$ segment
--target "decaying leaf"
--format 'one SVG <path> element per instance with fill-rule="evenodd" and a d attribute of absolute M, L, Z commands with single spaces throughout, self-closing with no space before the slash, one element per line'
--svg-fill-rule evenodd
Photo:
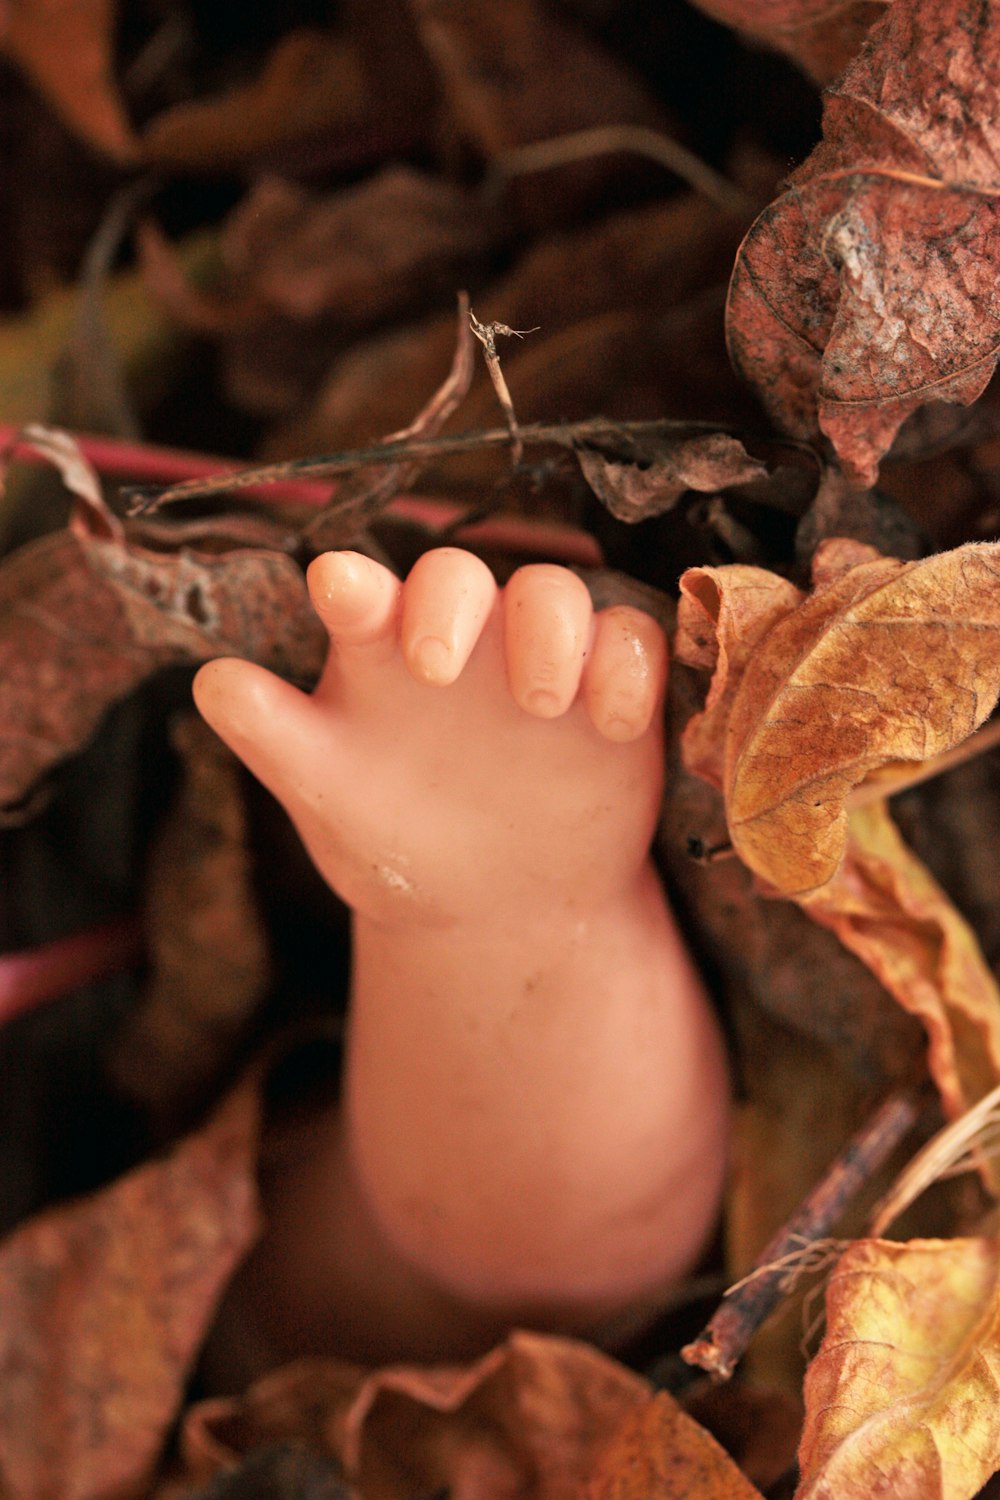
<path fill-rule="evenodd" d="M 256 1080 L 240 1085 L 199 1132 L 180 1142 L 167 1156 L 139 1168 L 94 1195 L 39 1215 L 0 1244 L 0 1292 L 5 1312 L 0 1327 L 0 1488 L 6 1500 L 91 1500 L 113 1494 L 133 1494 L 147 1480 L 179 1408 L 184 1385 L 223 1287 L 258 1232 L 255 1173 L 258 1106 Z"/>
<path fill-rule="evenodd" d="M 749 482 L 767 475 L 766 465 L 750 456 L 739 440 L 722 432 L 700 434 L 661 444 L 647 454 L 627 458 L 611 456 L 591 446 L 578 446 L 577 455 L 582 471 L 592 489 L 617 519 L 637 523 L 671 509 L 682 494 L 689 490 L 706 493 Z"/>
<path fill-rule="evenodd" d="M 760 215 L 744 241 L 733 273 L 727 319 L 730 354 L 783 429 L 803 438 L 829 437 L 848 476 L 862 488 L 874 484 L 879 463 L 906 417 L 931 400 L 968 404 L 982 394 L 994 370 L 1000 338 L 1000 317 L 993 294 L 1000 257 L 1000 203 L 995 101 L 1000 82 L 1000 13 L 973 0 L 896 0 L 825 102 L 823 142 L 791 179 L 788 190 Z"/>
<path fill-rule="evenodd" d="M 787 54 L 817 82 L 824 83 L 836 77 L 857 53 L 869 29 L 883 14 L 889 0 L 697 0 L 698 7 L 717 19 Z"/>
<path fill-rule="evenodd" d="M 582 1500 L 684 1500 L 760 1500 L 760 1491 L 751 1483 L 715 1439 L 677 1404 L 669 1394 L 661 1392 L 629 1414 L 615 1438 L 601 1454 L 580 1493 Z"/>
<path fill-rule="evenodd" d="M 917 859 L 904 847 L 881 803 L 855 810 L 848 821 L 847 796 L 866 775 L 889 762 L 922 761 L 961 741 L 989 714 L 1000 690 L 1000 667 L 994 645 L 1000 620 L 996 546 L 971 544 L 912 564 L 875 556 L 863 543 L 833 541 L 819 548 L 814 569 L 821 585 L 803 602 L 790 585 L 759 569 L 693 569 L 683 576 L 678 644 L 681 657 L 702 666 L 718 651 L 706 708 L 686 728 L 682 749 L 689 769 L 723 790 L 729 836 L 738 855 L 773 891 L 796 900 L 813 919 L 831 927 L 906 1009 L 920 1017 L 930 1037 L 929 1065 L 947 1111 L 955 1114 L 976 1101 L 1000 1078 L 1000 993 L 970 929 Z"/>
<path fill-rule="evenodd" d="M 595 124 L 628 122 L 652 125 L 659 123 L 659 112 L 640 82 L 584 33 L 533 0 L 513 0 L 501 7 L 455 7 L 438 0 L 409 0 L 420 38 L 434 66 L 459 131 L 490 158 L 515 146 Z"/>
<path fill-rule="evenodd" d="M 117 8 L 115 0 L 44 0 L 11 0 L 0 15 L 0 49 L 14 59 L 28 74 L 68 126 L 101 151 L 125 163 L 137 155 L 137 140 L 126 117 L 113 75 L 113 47 Z"/>
<path fill-rule="evenodd" d="M 469 1366 L 395 1366 L 371 1372 L 330 1360 L 302 1360 L 263 1378 L 243 1398 L 204 1402 L 189 1411 L 181 1437 L 189 1479 L 202 1482 L 254 1448 L 278 1442 L 302 1441 L 318 1452 L 339 1457 L 349 1482 L 368 1500 L 411 1500 L 414 1494 L 434 1494 L 443 1489 L 466 1500 L 572 1500 L 601 1450 L 631 1411 L 648 1403 L 649 1387 L 640 1377 L 582 1342 L 517 1331 L 493 1351 Z"/>
<path fill-rule="evenodd" d="M 369 325 L 433 289 L 460 284 L 471 257 L 489 246 L 497 231 L 466 190 L 406 166 L 388 166 L 356 186 L 323 198 L 281 178 L 263 178 L 228 221 L 221 246 L 224 265 L 236 284 L 248 288 L 260 307 L 299 320 L 327 314 L 346 327 Z"/>
<path fill-rule="evenodd" d="M 217 171 L 241 163 L 278 144 L 324 131 L 348 132 L 364 123 L 369 106 L 364 66 L 352 40 L 318 30 L 302 28 L 291 31 L 282 38 L 256 78 L 221 95 L 178 104 L 157 115 L 142 133 L 143 154 L 152 162 L 192 168 L 207 167 Z"/>
<path fill-rule="evenodd" d="M 148 1111 L 162 1136 L 187 1116 L 232 1057 L 236 1042 L 271 979 L 266 930 L 252 888 L 250 855 L 246 846 L 246 814 L 236 758 L 193 711 L 173 724 L 171 737 L 181 760 L 181 785 L 150 858 L 146 882 L 147 977 L 139 1004 L 114 1037 L 107 1067 L 118 1086 Z"/>
<path fill-rule="evenodd" d="M 98 481 L 69 439 L 51 432 L 34 443 L 58 460 L 79 493 L 69 532 L 53 534 L 16 552 L 0 566 L 0 676 L 4 684 L 4 719 L 0 731 L 0 807 L 17 804 L 44 773 L 87 741 L 108 708 L 163 666 L 225 654 L 249 656 L 286 675 L 308 681 L 318 675 L 326 649 L 326 634 L 308 605 L 303 573 L 287 555 L 267 549 L 237 549 L 215 556 L 193 552 L 159 553 L 135 544 L 103 502 Z"/>
<path fill-rule="evenodd" d="M 1000 1465 L 1000 1296 L 997 1242 L 988 1238 L 899 1242 L 859 1240 L 844 1253 L 831 1277 L 827 1292 L 827 1328 L 823 1343 L 805 1378 L 806 1419 L 800 1450 L 801 1481 L 795 1500 L 845 1500 L 847 1496 L 880 1494 L 902 1500 L 971 1500 Z"/>

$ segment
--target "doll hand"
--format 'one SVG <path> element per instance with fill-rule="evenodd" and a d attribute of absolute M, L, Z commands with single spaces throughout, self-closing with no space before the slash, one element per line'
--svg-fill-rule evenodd
<path fill-rule="evenodd" d="M 522 567 L 501 592 L 484 562 L 456 548 L 426 552 L 403 584 L 384 567 L 354 552 L 327 553 L 314 561 L 307 576 L 313 604 L 332 637 L 329 656 L 317 690 L 309 697 L 261 668 L 239 660 L 212 661 L 196 677 L 195 694 L 201 713 L 288 810 L 322 875 L 355 910 L 383 921 L 525 920 L 553 907 L 585 910 L 628 881 L 645 859 L 655 823 L 662 784 L 662 746 L 658 720 L 666 674 L 666 641 L 651 617 L 626 605 L 594 613 L 585 585 L 566 568 L 545 564 Z"/>

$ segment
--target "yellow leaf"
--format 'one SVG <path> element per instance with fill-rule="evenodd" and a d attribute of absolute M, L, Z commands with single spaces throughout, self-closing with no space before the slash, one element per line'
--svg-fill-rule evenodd
<path fill-rule="evenodd" d="M 987 718 L 1000 692 L 1000 545 L 969 544 L 910 564 L 884 557 L 847 569 L 774 626 L 747 666 L 729 716 L 725 756 L 725 791 L 730 835 L 741 860 L 783 894 L 799 896 L 820 886 L 834 875 L 843 854 L 847 830 L 846 799 L 853 787 L 886 761 L 922 762 L 960 743 Z"/>
<path fill-rule="evenodd" d="M 840 1260 L 827 1288 L 827 1333 L 805 1379 L 806 1419 L 799 1454 L 801 1481 L 794 1500 L 851 1500 L 855 1497 L 885 1496 L 895 1500 L 970 1500 L 1000 1465 L 1000 1301 L 997 1294 L 1000 1251 L 992 1238 L 900 1243 L 876 1240 L 856 1241 Z"/>
<path fill-rule="evenodd" d="M 64 122 L 91 145 L 124 163 L 135 158 L 138 144 L 126 116 L 113 75 L 113 44 L 117 7 L 115 0 L 11 0 L 6 28 L 0 34 L 0 47 L 25 70 Z"/>
<path fill-rule="evenodd" d="M 846 855 L 834 879 L 800 902 L 809 915 L 835 932 L 839 939 L 867 965 L 899 1003 L 921 1020 L 929 1036 L 928 1064 L 948 1115 L 957 1116 L 988 1092 L 1000 1078 L 1000 991 L 973 932 L 899 834 L 883 801 L 851 811 Z"/>
<path fill-rule="evenodd" d="M 789 896 L 861 958 L 899 1003 L 923 1022 L 930 1039 L 929 1066 L 949 1115 L 959 1114 L 1000 1080 L 1000 993 L 970 928 L 898 835 L 882 802 L 847 811 L 852 789 L 883 766 L 926 761 L 960 743 L 988 716 L 1000 691 L 1000 545 L 972 544 L 913 563 L 903 563 L 847 541 L 833 540 L 819 548 L 814 560 L 815 592 L 805 599 L 779 576 L 744 566 L 690 570 L 683 576 L 676 654 L 694 666 L 716 665 L 705 708 L 685 728 L 682 747 L 686 767 L 724 792 L 728 828 L 735 851 L 771 893 Z"/>

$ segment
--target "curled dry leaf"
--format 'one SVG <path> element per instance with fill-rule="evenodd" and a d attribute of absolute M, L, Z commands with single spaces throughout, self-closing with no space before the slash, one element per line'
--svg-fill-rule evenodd
<path fill-rule="evenodd" d="M 112 1040 L 108 1068 L 118 1087 L 150 1113 L 163 1139 L 207 1097 L 207 1091 L 233 1056 L 237 1040 L 271 980 L 266 929 L 254 895 L 242 786 L 237 759 L 193 711 L 171 725 L 171 738 L 181 762 L 181 785 L 150 856 L 145 889 L 147 975 L 139 1003 Z"/>
<path fill-rule="evenodd" d="M 839 1500 L 876 1493 L 902 1500 L 971 1500 L 1000 1465 L 1000 1292 L 997 1242 L 988 1238 L 899 1242 L 859 1240 L 845 1252 L 832 1275 L 827 1290 L 827 1329 L 821 1348 L 809 1368 L 805 1385 L 806 1419 L 799 1453 L 801 1480 L 795 1500 Z"/>
<path fill-rule="evenodd" d="M 184 548 L 172 555 L 137 546 L 106 506 L 95 475 L 67 435 L 37 428 L 31 443 L 56 461 L 78 495 L 69 532 L 53 534 L 12 554 L 0 567 L 0 678 L 4 685 L 4 716 L 0 731 L 0 809 L 18 804 L 46 771 L 86 742 L 108 709 L 163 666 L 225 654 L 248 656 L 288 676 L 308 681 L 318 675 L 326 648 L 326 634 L 308 605 L 303 574 L 289 557 L 273 550 L 238 548 L 220 555 L 203 555 Z"/>
<path fill-rule="evenodd" d="M 113 76 L 114 34 L 117 16 L 116 0 L 10 0 L 0 13 L 0 50 L 15 60 L 31 78 L 66 125 L 99 150 L 123 162 L 134 160 L 138 144 L 128 121 Z"/>
<path fill-rule="evenodd" d="M 886 763 L 924 760 L 964 739 L 988 715 L 1000 690 L 1000 657 L 994 645 L 1000 622 L 997 545 L 973 544 L 914 563 L 875 557 L 864 544 L 841 541 L 823 544 L 815 561 L 823 586 L 803 602 L 790 585 L 759 569 L 691 569 L 683 576 L 678 647 L 681 658 L 703 666 L 716 646 L 715 670 L 704 711 L 687 723 L 682 746 L 686 767 L 724 792 L 729 837 L 741 859 L 775 893 L 795 899 L 811 918 L 831 928 L 905 1008 L 921 1018 L 930 1039 L 929 1064 L 947 1110 L 955 1114 L 973 1103 L 1000 1078 L 1000 994 L 972 932 L 915 856 L 903 845 L 881 803 L 848 813 L 847 796 L 864 777 Z"/>
<path fill-rule="evenodd" d="M 972 929 L 900 836 L 883 801 L 851 811 L 844 860 L 832 880 L 801 902 L 810 917 L 826 926 L 871 969 L 902 1006 L 920 1019 L 929 1038 L 928 1065 L 947 1114 L 955 1118 L 989 1092 L 1000 1079 L 1000 991 Z M 994 1163 L 987 1174 L 994 1185 L 1000 1180 Z"/>
<path fill-rule="evenodd" d="M 682 1500 L 761 1500 L 760 1493 L 714 1438 L 678 1405 L 667 1392 L 660 1392 L 628 1415 L 614 1439 L 600 1455 L 580 1493 L 581 1500 Z"/>
<path fill-rule="evenodd" d="M 700 434 L 671 441 L 665 439 L 645 453 L 629 457 L 614 457 L 591 446 L 578 446 L 577 455 L 583 474 L 599 499 L 618 520 L 637 523 L 670 510 L 687 490 L 707 493 L 746 483 L 767 475 L 766 465 L 749 455 L 739 440 L 722 432 Z"/>
<path fill-rule="evenodd" d="M 844 851 L 847 796 L 871 771 L 890 762 L 922 762 L 960 743 L 988 717 L 1000 693 L 1000 544 L 972 544 L 910 564 L 882 557 L 847 567 L 771 628 L 745 669 L 727 721 L 724 782 L 729 829 L 739 858 L 784 895 L 803 896 L 834 876 Z M 829 544 L 817 554 L 822 568 Z"/>
<path fill-rule="evenodd" d="M 815 82 L 824 83 L 838 75 L 857 53 L 869 29 L 884 13 L 888 0 L 697 0 L 698 7 L 718 20 L 748 34 L 791 57 Z"/>
<path fill-rule="evenodd" d="M 96 1194 L 44 1213 L 0 1243 L 0 1292 L 5 1313 L 0 1324 L 0 1489 L 6 1500 L 86 1500 L 135 1493 L 148 1478 L 179 1408 L 183 1389 L 221 1291 L 258 1232 L 255 1169 L 258 1116 L 256 1081 L 249 1081 L 232 1093 L 202 1130 L 180 1142 L 166 1157 L 141 1167 Z"/>
<path fill-rule="evenodd" d="M 241 1398 L 205 1402 L 189 1411 L 181 1438 L 187 1478 L 204 1481 L 256 1447 L 277 1442 L 300 1441 L 341 1461 L 348 1481 L 368 1500 L 412 1500 L 413 1494 L 435 1494 L 443 1489 L 466 1500 L 572 1500 L 603 1445 L 612 1438 L 629 1412 L 647 1403 L 650 1387 L 638 1376 L 584 1343 L 517 1331 L 493 1351 L 469 1366 L 394 1366 L 371 1372 L 330 1360 L 303 1360 L 267 1376 Z"/>
<path fill-rule="evenodd" d="M 826 98 L 823 142 L 790 180 L 789 189 L 758 218 L 744 241 L 733 272 L 727 318 L 729 346 L 736 368 L 754 385 L 780 427 L 802 438 L 829 437 L 848 476 L 862 488 L 874 484 L 880 462 L 906 418 L 931 400 L 969 404 L 983 392 L 994 370 L 1000 338 L 1000 315 L 993 295 L 1000 258 L 1000 171 L 995 104 L 1000 82 L 1000 12 L 975 0 L 896 0 L 864 49 Z"/>

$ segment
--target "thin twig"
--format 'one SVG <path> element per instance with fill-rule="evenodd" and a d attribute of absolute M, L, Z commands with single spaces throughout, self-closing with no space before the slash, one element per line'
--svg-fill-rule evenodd
<path fill-rule="evenodd" d="M 523 453 L 523 445 L 512 399 L 501 366 L 496 344 L 497 336 L 522 339 L 529 333 L 538 331 L 538 327 L 526 330 L 516 330 L 500 322 L 481 323 L 470 308 L 468 314 L 469 325 L 473 333 L 482 346 L 488 371 L 506 420 L 512 443 L 512 461 L 515 468 L 519 466 Z"/>
<path fill-rule="evenodd" d="M 512 435 L 507 427 L 420 439 L 387 441 L 337 454 L 297 459 L 179 483 L 153 495 L 139 489 L 128 491 L 133 501 L 130 514 L 142 514 L 168 504 L 261 485 L 336 476 L 367 467 L 411 459 L 431 459 L 509 445 Z M 594 418 L 576 422 L 548 424 L 540 423 L 518 426 L 523 444 L 548 445 L 574 450 L 577 445 L 672 438 L 696 432 L 718 432 L 717 422 L 666 419 L 626 422 L 603 418 Z"/>
<path fill-rule="evenodd" d="M 546 170 L 607 154 L 626 153 L 651 159 L 686 182 L 725 211 L 745 218 L 755 210 L 745 194 L 693 153 L 670 137 L 651 129 L 630 125 L 611 125 L 580 130 L 533 143 L 502 154 L 492 164 L 492 175 L 505 179 Z"/>
<path fill-rule="evenodd" d="M 392 501 L 398 493 L 412 483 L 419 473 L 419 463 L 402 461 L 378 467 L 346 493 L 337 492 L 321 513 L 308 523 L 302 533 L 302 540 L 308 544 L 318 544 L 322 550 L 343 545 Z M 456 347 L 449 373 L 442 384 L 409 425 L 388 435 L 386 444 L 429 438 L 437 434 L 468 393 L 474 370 L 473 344 L 470 334 L 470 312 L 467 294 L 463 291 L 458 294 Z"/>
<path fill-rule="evenodd" d="M 681 1350 L 683 1359 L 720 1379 L 729 1379 L 756 1331 L 786 1294 L 789 1260 L 801 1260 L 804 1247 L 825 1238 L 864 1185 L 915 1125 L 921 1113 L 920 1101 L 910 1094 L 897 1093 L 891 1096 L 856 1135 L 759 1256 L 748 1276 L 729 1292 L 699 1338 Z"/>

